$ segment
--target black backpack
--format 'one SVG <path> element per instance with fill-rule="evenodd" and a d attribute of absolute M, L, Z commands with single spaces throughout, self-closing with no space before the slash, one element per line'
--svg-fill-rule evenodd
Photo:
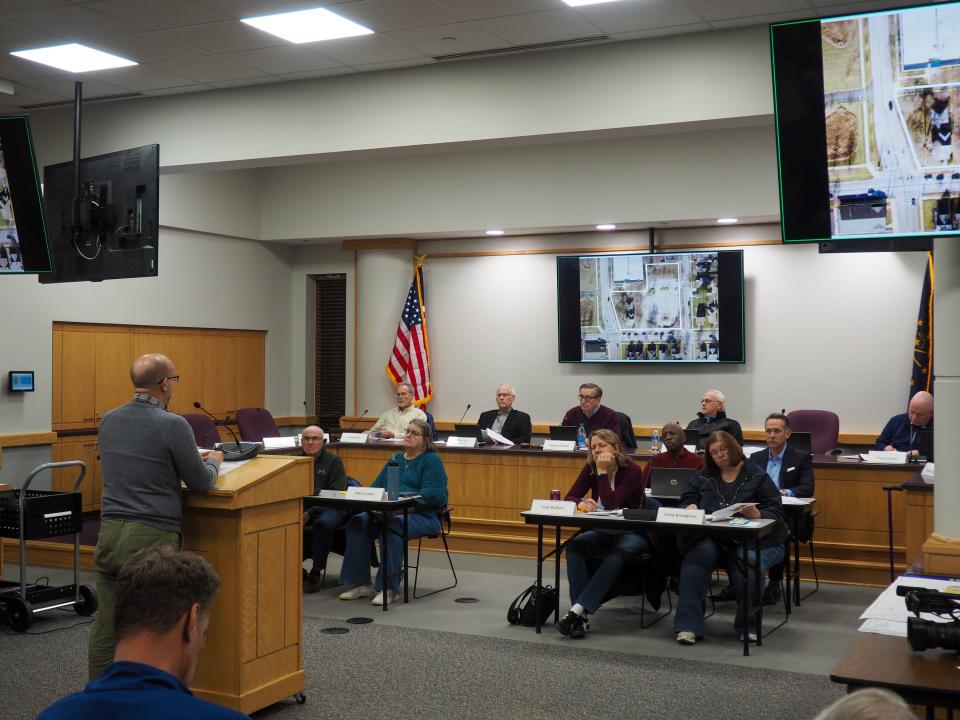
<path fill-rule="evenodd" d="M 513 625 L 521 624 L 528 627 L 532 627 L 538 624 L 538 616 L 540 625 L 544 625 L 552 612 L 554 613 L 558 605 L 558 591 L 550 585 L 540 587 L 539 594 L 535 583 L 524 590 L 520 595 L 516 597 L 510 605 L 507 614 L 508 622 Z"/>

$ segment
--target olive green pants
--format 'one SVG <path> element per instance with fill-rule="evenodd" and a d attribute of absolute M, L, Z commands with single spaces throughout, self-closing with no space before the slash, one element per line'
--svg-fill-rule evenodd
<path fill-rule="evenodd" d="M 114 635 L 114 610 L 117 576 L 125 561 L 141 549 L 164 545 L 168 545 L 179 551 L 183 545 L 180 533 L 161 530 L 151 526 L 131 521 L 102 519 L 94 557 L 96 572 L 96 588 L 98 599 L 98 607 L 89 638 L 89 679 L 97 677 L 113 660 L 115 642 Z"/>

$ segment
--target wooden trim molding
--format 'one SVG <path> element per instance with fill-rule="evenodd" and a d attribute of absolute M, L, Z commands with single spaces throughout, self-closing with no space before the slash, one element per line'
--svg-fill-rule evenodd
<path fill-rule="evenodd" d="M 649 253 L 649 245 L 643 245 L 633 245 L 600 247 L 542 248 L 490 251 L 456 252 L 445 252 L 427 253 L 427 257 L 432 260 L 437 259 L 499 256 L 535 255 L 552 254 L 558 255 L 597 254 L 616 252 L 634 252 Z M 656 253 L 668 253 L 674 251 L 697 249 L 716 248 L 749 247 L 782 244 L 780 240 L 725 241 L 710 242 L 693 244 L 679 244 L 656 248 Z"/>
<path fill-rule="evenodd" d="M 417 241 L 409 238 L 384 238 L 380 239 L 352 239 L 342 241 L 342 249 L 349 251 L 381 250 L 385 249 L 394 250 L 415 250 L 417 245 Z"/>
<path fill-rule="evenodd" d="M 0 435 L 0 448 L 7 447 L 25 447 L 54 444 L 57 440 L 57 432 L 38 432 L 35 433 Z"/>

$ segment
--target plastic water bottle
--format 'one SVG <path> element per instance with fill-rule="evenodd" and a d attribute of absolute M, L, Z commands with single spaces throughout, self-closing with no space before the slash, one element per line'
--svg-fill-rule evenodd
<path fill-rule="evenodd" d="M 583 423 L 580 423 L 578 427 L 577 436 L 577 448 L 581 450 L 586 448 L 586 432 Z"/>
<path fill-rule="evenodd" d="M 654 429 L 652 433 L 652 444 L 651 448 L 653 452 L 658 453 L 661 449 L 661 442 L 660 433 L 658 429 Z"/>
<path fill-rule="evenodd" d="M 390 501 L 399 500 L 400 472 L 399 464 L 395 457 L 391 457 L 388 462 L 387 471 L 387 496 Z"/>

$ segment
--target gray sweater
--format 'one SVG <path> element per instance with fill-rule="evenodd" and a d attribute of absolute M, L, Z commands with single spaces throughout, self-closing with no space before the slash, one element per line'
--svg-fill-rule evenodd
<path fill-rule="evenodd" d="M 218 472 L 218 463 L 212 458 L 205 463 L 200 457 L 191 428 L 185 419 L 148 403 L 132 400 L 106 414 L 101 424 L 98 437 L 103 481 L 101 512 L 103 518 L 134 521 L 167 531 L 179 532 L 182 518 L 182 494 L 180 480 L 184 481 L 191 491 L 204 492 L 214 485 Z"/>

